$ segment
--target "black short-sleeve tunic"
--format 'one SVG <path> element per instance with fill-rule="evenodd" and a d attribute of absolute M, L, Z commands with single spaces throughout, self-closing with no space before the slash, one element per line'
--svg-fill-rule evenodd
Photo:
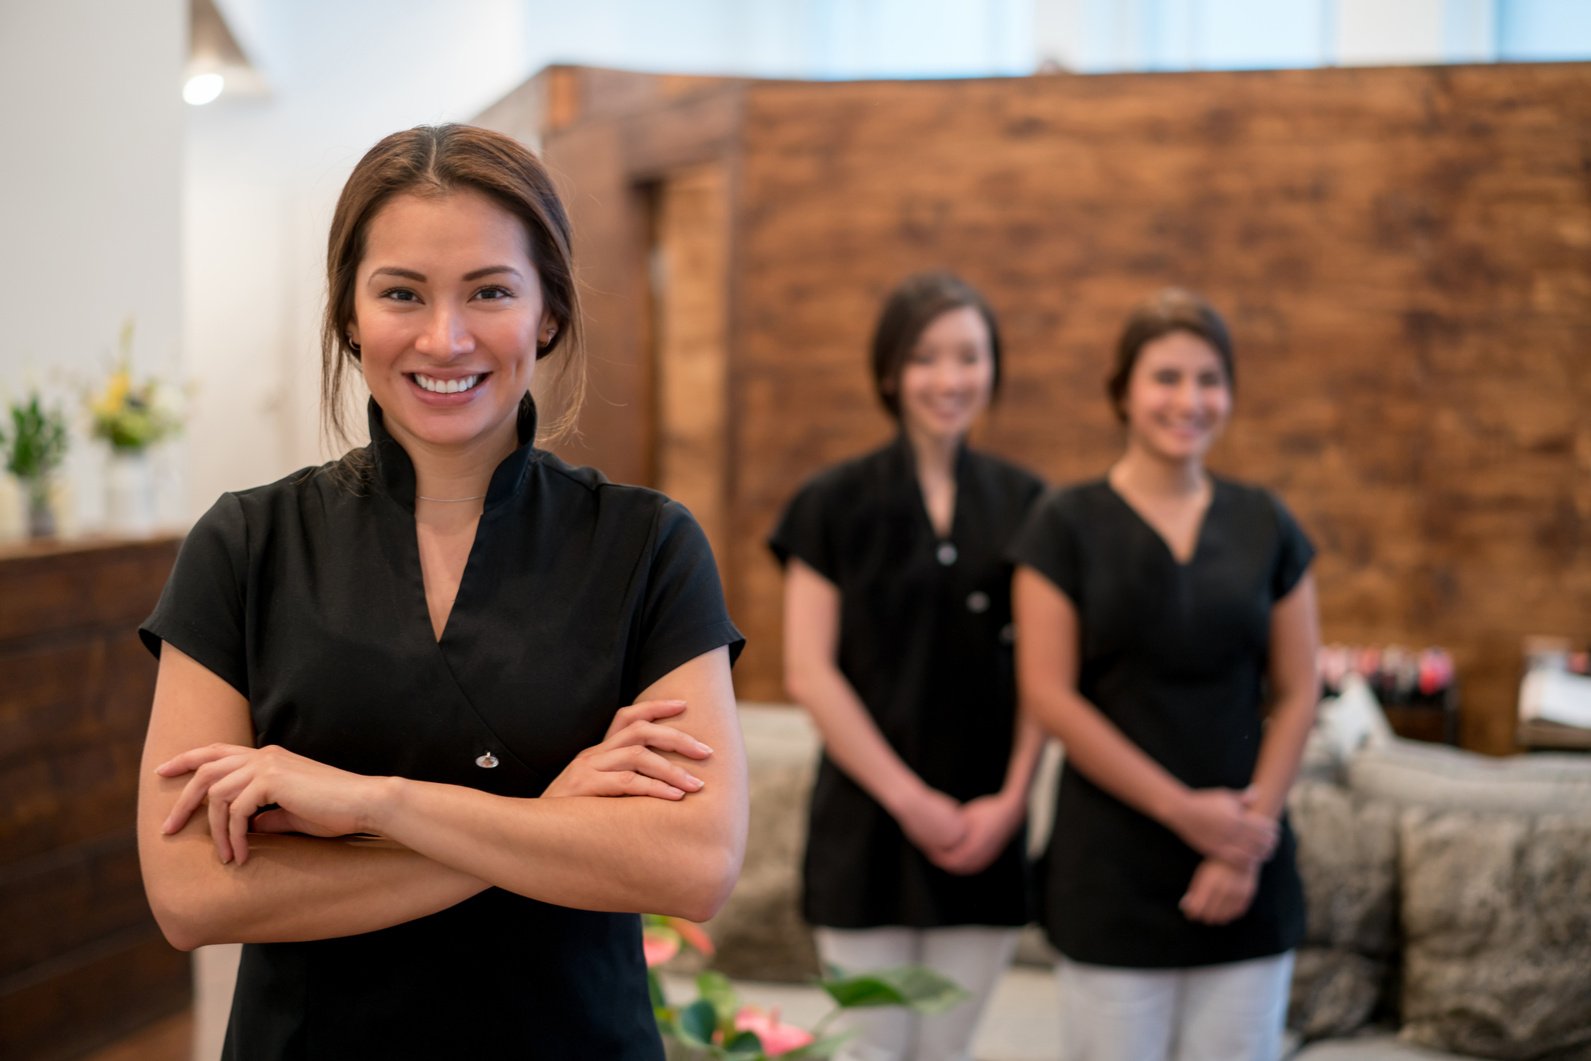
<path fill-rule="evenodd" d="M 839 667 L 894 750 L 927 784 L 962 801 L 993 793 L 1003 784 L 1012 748 L 1015 702 L 1007 545 L 1043 486 L 1037 477 L 1001 459 L 963 448 L 956 461 L 956 503 L 949 537 L 936 535 L 923 504 L 910 446 L 902 435 L 890 445 L 822 472 L 803 487 L 791 502 L 768 542 L 781 563 L 796 556 L 840 589 Z M 984 873 L 967 877 L 938 870 L 905 836 L 892 816 L 824 755 L 815 780 L 804 864 L 803 914 L 811 924 L 839 928 L 1020 925 L 1028 919 L 1022 831 Z"/>
<path fill-rule="evenodd" d="M 706 540 L 686 509 L 653 491 L 609 483 L 595 470 L 572 467 L 533 446 L 534 414 L 521 419 L 521 446 L 495 469 L 453 610 L 438 642 L 427 612 L 415 531 L 413 467 L 371 403 L 371 469 L 356 490 L 323 469 L 303 471 L 270 486 L 224 495 L 189 533 L 164 594 L 140 632 L 153 651 L 169 641 L 247 697 L 258 744 L 275 744 L 346 770 L 460 785 L 514 797 L 537 797 L 579 750 L 600 742 L 616 710 L 670 670 L 718 646 L 740 647 Z M 647 991 L 637 915 L 573 910 L 492 888 L 446 911 L 382 930 L 340 939 L 245 945 L 224 1056 L 243 1059 L 663 1057 Z"/>
<path fill-rule="evenodd" d="M 1127 737 L 1189 787 L 1245 789 L 1252 781 L 1262 734 L 1262 688 L 1267 670 L 1271 607 L 1299 582 L 1314 555 L 1308 539 L 1278 500 L 1266 491 L 1217 478 L 1193 556 L 1179 564 L 1158 533 L 1103 479 L 1052 492 L 1037 505 L 1011 551 L 1015 562 L 1033 567 L 1063 591 L 1076 609 L 1080 626 L 1078 691 Z M 1042 915 L 1050 939 L 1065 956 L 1080 962 L 1134 968 L 1192 967 L 1280 954 L 1296 945 L 1303 932 L 1303 902 L 1291 831 L 1285 819 L 1276 853 L 1262 868 L 1255 898 L 1245 915 L 1227 925 L 1209 926 L 1188 920 L 1177 906 L 1202 858 L 1171 831 L 1107 793 L 1075 769 L 1064 769 L 1057 794 L 1054 829 L 1046 857 Z"/>

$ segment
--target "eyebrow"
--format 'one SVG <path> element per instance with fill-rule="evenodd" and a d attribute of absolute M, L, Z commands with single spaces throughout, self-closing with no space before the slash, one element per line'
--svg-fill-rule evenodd
<path fill-rule="evenodd" d="M 462 280 L 468 282 L 498 274 L 511 274 L 516 277 L 520 276 L 518 270 L 508 265 L 492 265 L 473 270 L 463 275 Z M 425 275 L 417 271 L 394 266 L 386 266 L 377 269 L 371 274 L 372 278 L 379 276 L 392 276 L 422 282 L 428 280 Z"/>

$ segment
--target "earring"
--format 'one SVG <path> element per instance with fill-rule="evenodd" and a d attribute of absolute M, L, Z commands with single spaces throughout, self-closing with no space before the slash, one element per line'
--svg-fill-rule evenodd
<path fill-rule="evenodd" d="M 550 345 L 556 335 L 558 330 L 556 325 L 549 327 L 541 339 L 539 344 L 543 347 Z"/>
<path fill-rule="evenodd" d="M 356 357 L 361 354 L 361 345 L 350 336 L 347 339 L 348 346 Z"/>

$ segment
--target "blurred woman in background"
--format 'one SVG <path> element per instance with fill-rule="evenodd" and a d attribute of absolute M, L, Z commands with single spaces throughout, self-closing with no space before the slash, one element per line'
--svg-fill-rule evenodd
<path fill-rule="evenodd" d="M 1210 305 L 1183 291 L 1165 290 L 1133 311 L 1120 340 L 1107 392 L 1126 431 L 1126 450 L 1103 478 L 1050 493 L 1037 507 L 1016 541 L 1015 613 L 1019 627 L 1018 668 L 1024 710 L 1063 742 L 1065 757 L 1043 883 L 1043 922 L 1059 952 L 1064 1057 L 1073 1061 L 1272 1061 L 1279 1055 L 1294 949 L 1303 932 L 1303 898 L 1283 806 L 1315 714 L 1318 630 L 1309 541 L 1274 494 L 1211 475 L 1203 460 L 1230 417 L 1234 386 L 1232 345 L 1225 323 Z"/>
<path fill-rule="evenodd" d="M 1028 920 L 1023 823 L 1027 791 L 1041 744 L 1040 732 L 1016 719 L 1007 546 L 1043 484 L 1027 471 L 967 446 L 967 436 L 999 388 L 1001 350 L 996 318 L 980 294 L 954 276 L 935 272 L 906 279 L 886 300 L 872 343 L 872 373 L 879 398 L 899 429 L 889 445 L 821 472 L 798 492 L 769 539 L 785 569 L 784 652 L 787 690 L 812 715 L 825 746 L 812 797 L 802 906 L 824 962 L 851 971 L 921 962 L 952 978 L 973 996 L 948 1013 L 923 1018 L 903 1010 L 854 1011 L 849 1057 L 874 1059 L 965 1059 L 988 994 L 1013 955 L 1018 928 Z"/>

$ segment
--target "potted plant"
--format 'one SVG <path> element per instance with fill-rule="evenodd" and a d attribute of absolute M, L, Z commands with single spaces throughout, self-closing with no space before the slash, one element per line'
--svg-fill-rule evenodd
<path fill-rule="evenodd" d="M 26 498 L 28 534 L 32 537 L 46 537 L 55 534 L 55 519 L 50 497 L 51 473 L 59 466 L 66 452 L 68 438 L 65 417 L 57 410 L 46 408 L 38 392 L 34 390 L 26 400 L 11 404 L 6 424 L 0 425 L 0 444 L 4 445 L 7 470 L 18 478 Z"/>
<path fill-rule="evenodd" d="M 833 1057 L 850 1036 L 827 1033 L 831 1023 L 846 1008 L 901 1005 L 925 1013 L 941 1012 L 967 998 L 965 990 L 932 969 L 914 965 L 847 975 L 834 968 L 816 984 L 829 996 L 834 1008 L 811 1030 L 780 1022 L 778 1010 L 768 1013 L 742 1003 L 730 979 L 711 969 L 696 976 L 697 999 L 684 1005 L 671 1005 L 655 969 L 683 950 L 695 950 L 708 959 L 713 955 L 713 943 L 699 926 L 679 918 L 647 914 L 642 936 L 655 1015 L 670 1061 L 816 1061 Z"/>

